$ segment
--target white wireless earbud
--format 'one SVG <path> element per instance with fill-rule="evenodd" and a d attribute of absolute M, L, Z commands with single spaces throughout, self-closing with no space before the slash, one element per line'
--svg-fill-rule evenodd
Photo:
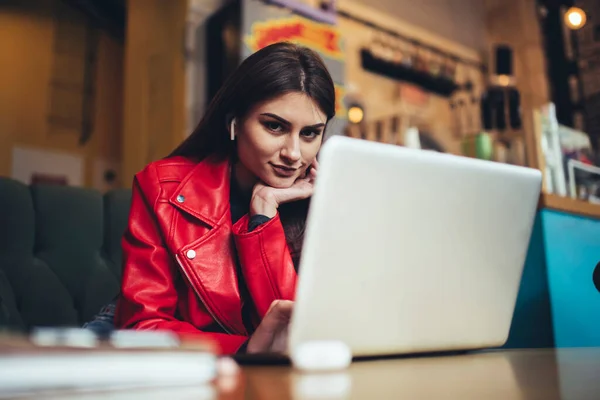
<path fill-rule="evenodd" d="M 230 129 L 230 137 L 231 141 L 234 141 L 235 139 L 235 132 L 236 120 L 234 117 L 231 122 Z"/>
<path fill-rule="evenodd" d="M 317 340 L 300 343 L 292 350 L 291 355 L 292 365 L 299 370 L 310 372 L 326 371 L 341 370 L 349 367 L 352 361 L 352 353 L 349 347 L 344 342 L 333 340 Z"/>

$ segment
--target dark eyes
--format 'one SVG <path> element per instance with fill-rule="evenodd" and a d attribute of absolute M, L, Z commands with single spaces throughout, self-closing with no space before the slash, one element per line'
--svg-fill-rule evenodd
<path fill-rule="evenodd" d="M 284 127 L 281 123 L 274 121 L 266 121 L 262 123 L 265 127 L 265 128 L 272 132 L 276 133 L 280 133 L 284 132 Z M 301 136 L 311 139 L 320 135 L 321 131 L 317 129 L 306 129 L 300 132 Z"/>
<path fill-rule="evenodd" d="M 272 121 L 266 121 L 265 123 L 264 121 L 264 126 L 269 130 L 273 131 L 274 132 L 280 132 L 283 130 L 283 126 L 280 123 Z"/>
<path fill-rule="evenodd" d="M 313 138 L 319 136 L 321 132 L 317 130 L 306 130 L 301 132 L 301 135 L 306 137 L 309 138 Z"/>

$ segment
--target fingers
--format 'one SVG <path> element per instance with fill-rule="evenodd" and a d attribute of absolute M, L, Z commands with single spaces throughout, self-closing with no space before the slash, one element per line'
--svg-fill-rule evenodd
<path fill-rule="evenodd" d="M 272 302 L 269 307 L 265 315 L 271 312 L 271 311 L 275 306 L 276 308 L 276 306 L 280 300 L 276 300 Z"/>
<path fill-rule="evenodd" d="M 314 176 L 316 176 L 315 174 L 318 168 L 318 162 L 315 158 L 306 169 L 305 172 L 302 177 L 306 179 L 308 179 Z"/>
<path fill-rule="evenodd" d="M 289 323 L 292 313 L 294 302 L 286 300 L 275 300 L 270 306 L 264 317 L 256 330 L 253 334 L 248 343 L 247 350 L 248 353 L 253 353 L 266 351 L 270 351 L 275 340 L 279 337 L 286 334 L 286 329 Z"/>
<path fill-rule="evenodd" d="M 276 300 L 276 306 L 279 310 L 284 311 L 291 311 L 293 308 L 294 302 L 289 300 Z"/>
<path fill-rule="evenodd" d="M 287 197 L 284 202 L 289 202 L 293 201 L 302 200 L 311 197 L 313 193 L 313 178 L 308 177 L 297 181 L 294 184 L 290 189 L 286 189 L 287 191 L 286 193 Z"/>
<path fill-rule="evenodd" d="M 319 162 L 315 159 L 313 161 L 305 174 L 300 175 L 290 187 L 284 188 L 276 188 L 270 187 L 261 182 L 256 183 L 253 189 L 252 199 L 260 198 L 270 205 L 275 205 L 275 209 L 279 205 L 309 198 L 313 195 L 313 185 L 318 173 Z"/>
<path fill-rule="evenodd" d="M 268 314 L 272 312 L 281 314 L 290 313 L 293 308 L 294 303 L 293 301 L 285 300 L 276 300 L 271 303 L 271 304 L 266 314 Z"/>
<path fill-rule="evenodd" d="M 317 159 L 315 158 L 311 164 L 310 172 L 308 177 L 312 184 L 312 182 L 316 179 L 318 171 L 319 165 L 319 163 Z"/>
<path fill-rule="evenodd" d="M 265 319 L 274 320 L 278 325 L 287 323 L 291 317 L 293 309 L 294 302 L 286 300 L 275 300 L 271 305 L 265 316 Z"/>
<path fill-rule="evenodd" d="M 273 331 L 273 338 L 270 344 L 270 352 L 283 352 L 287 347 L 288 328 L 292 314 L 294 302 L 286 300 L 277 300 L 271 304 L 270 310 L 265 317 L 265 319 L 269 319 L 276 324 L 276 328 Z"/>
<path fill-rule="evenodd" d="M 271 346 L 270 351 L 276 353 L 283 353 L 287 350 L 288 339 L 289 325 L 287 324 L 281 328 L 274 336 Z"/>
<path fill-rule="evenodd" d="M 313 169 L 318 169 L 319 167 L 319 163 L 317 159 L 316 158 L 313 160 L 312 167 L 313 165 Z"/>
<path fill-rule="evenodd" d="M 259 181 L 257 182 L 256 182 L 254 186 L 252 191 L 253 193 L 254 194 L 264 189 L 266 186 L 263 182 Z"/>

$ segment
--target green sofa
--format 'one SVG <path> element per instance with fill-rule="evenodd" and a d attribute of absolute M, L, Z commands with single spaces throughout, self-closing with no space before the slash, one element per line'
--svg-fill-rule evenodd
<path fill-rule="evenodd" d="M 0 330 L 27 331 L 36 326 L 79 326 L 92 319 L 101 307 L 113 299 L 119 291 L 122 264 L 121 257 L 121 237 L 126 227 L 131 198 L 131 190 L 116 190 L 103 195 L 95 190 L 61 186 L 41 185 L 28 186 L 12 179 L 0 177 Z"/>

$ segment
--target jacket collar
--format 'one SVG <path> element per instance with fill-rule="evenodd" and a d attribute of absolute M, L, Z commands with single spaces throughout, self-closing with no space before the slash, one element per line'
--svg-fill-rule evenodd
<path fill-rule="evenodd" d="M 201 220 L 214 228 L 229 210 L 230 182 L 231 165 L 229 160 L 219 161 L 212 159 L 204 159 L 197 164 L 184 178 L 170 198 L 169 202 L 176 207 Z"/>

